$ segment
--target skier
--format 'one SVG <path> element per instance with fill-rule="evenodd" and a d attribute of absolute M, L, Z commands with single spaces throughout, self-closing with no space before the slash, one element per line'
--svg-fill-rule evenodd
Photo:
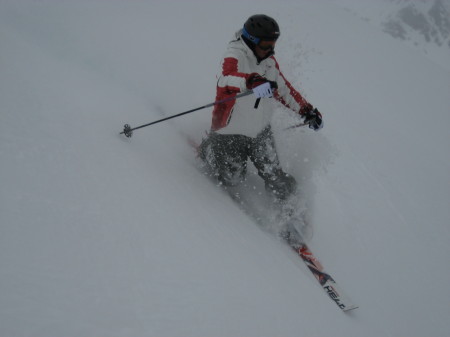
<path fill-rule="evenodd" d="M 296 180 L 281 168 L 276 150 L 270 122 L 274 109 L 274 102 L 272 98 L 302 116 L 306 124 L 316 131 L 323 127 L 322 116 L 284 77 L 274 56 L 276 42 L 280 35 L 279 26 L 273 18 L 265 15 L 252 15 L 245 23 L 242 29 L 236 32 L 234 38 L 229 42 L 227 50 L 221 62 L 222 68 L 217 82 L 216 101 L 234 97 L 239 93 L 252 90 L 257 99 L 251 95 L 217 104 L 213 109 L 211 130 L 200 146 L 198 154 L 212 174 L 225 186 L 234 186 L 245 179 L 248 159 L 252 161 L 260 176 L 265 182 L 266 187 L 280 202 L 288 199 L 296 190 Z"/>

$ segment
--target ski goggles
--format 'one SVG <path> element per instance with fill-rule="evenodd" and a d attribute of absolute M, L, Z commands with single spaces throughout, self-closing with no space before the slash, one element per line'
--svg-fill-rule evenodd
<path fill-rule="evenodd" d="M 262 40 L 257 46 L 264 51 L 273 50 L 274 50 L 276 42 L 276 41 L 277 40 L 273 41 Z"/>

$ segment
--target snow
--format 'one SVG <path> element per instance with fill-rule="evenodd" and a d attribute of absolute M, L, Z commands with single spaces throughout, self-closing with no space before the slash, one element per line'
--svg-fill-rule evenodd
<path fill-rule="evenodd" d="M 382 0 L 374 1 L 336 0 L 335 3 L 368 23 L 377 27 L 394 38 L 402 40 L 404 44 L 409 46 L 416 52 L 418 51 L 435 63 L 450 71 L 448 59 L 450 52 L 450 0 Z"/>
<path fill-rule="evenodd" d="M 0 336 L 450 336 L 450 269 L 450 207 L 449 107 L 450 69 L 432 61 L 430 57 L 397 40 L 334 1 L 223 2 L 91 1 L 5 1 L 0 2 L 0 163 Z M 308 129 L 283 130 L 299 121 L 293 115 L 279 109 L 273 122 L 282 164 L 300 183 L 314 231 L 310 247 L 331 274 L 360 308 L 346 315 L 332 303 L 297 256 L 240 210 L 227 194 L 200 173 L 196 157 L 182 135 L 188 135 L 199 141 L 210 123 L 210 109 L 134 132 L 131 140 L 119 135 L 124 123 L 136 126 L 156 119 L 207 104 L 214 99 L 215 75 L 228 40 L 247 18 L 256 12 L 271 15 L 280 23 L 282 35 L 277 45 L 277 56 L 284 73 L 324 115 L 325 128 L 316 133 Z"/>

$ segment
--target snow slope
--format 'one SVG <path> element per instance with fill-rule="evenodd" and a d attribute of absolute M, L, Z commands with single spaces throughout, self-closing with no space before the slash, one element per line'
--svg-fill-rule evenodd
<path fill-rule="evenodd" d="M 434 336 L 450 336 L 450 271 L 447 264 L 450 256 L 450 166 L 449 145 L 450 72 L 339 6 L 335 1 L 224 2 L 90 1 L 5 1 L 0 1 L 0 178 L 0 336 Z M 286 76 L 322 111 L 326 125 L 320 133 L 299 129 L 287 131 L 283 128 L 298 122 L 294 116 L 280 109 L 273 123 L 283 164 L 300 182 L 314 228 L 311 248 L 360 308 L 349 314 L 342 313 L 322 291 L 297 256 L 238 209 L 228 196 L 198 171 L 196 157 L 178 130 L 199 140 L 210 124 L 210 112 L 206 110 L 137 132 L 130 140 L 118 135 L 125 121 L 135 126 L 160 118 L 162 110 L 168 115 L 209 103 L 214 97 L 215 75 L 227 41 L 247 17 L 257 12 L 271 15 L 279 21 L 282 31 L 276 54 Z"/>
<path fill-rule="evenodd" d="M 336 0 L 335 3 L 358 16 L 363 20 L 377 27 L 394 38 L 400 39 L 416 51 L 420 52 L 434 62 L 450 71 L 448 58 L 450 58 L 450 0 L 382 0 L 376 1 L 364 0 L 360 1 L 348 0 Z"/>

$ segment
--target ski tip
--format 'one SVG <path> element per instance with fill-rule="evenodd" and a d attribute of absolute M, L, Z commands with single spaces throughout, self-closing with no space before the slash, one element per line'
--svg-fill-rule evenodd
<path fill-rule="evenodd" d="M 354 310 L 359 308 L 359 306 L 354 305 L 350 305 L 352 306 L 349 306 L 342 310 L 347 313 L 348 312 L 350 312 Z"/>

